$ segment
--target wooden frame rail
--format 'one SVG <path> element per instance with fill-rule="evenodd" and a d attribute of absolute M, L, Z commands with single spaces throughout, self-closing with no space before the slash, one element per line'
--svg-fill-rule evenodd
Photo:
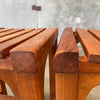
<path fill-rule="evenodd" d="M 5 84 L 5 82 L 8 84 L 12 91 L 14 95 L 14 97 L 12 97 L 5 95 L 0 95 L 0 100 L 2 99 L 3 100 L 44 100 L 44 78 L 45 64 L 47 56 L 48 52 L 49 54 L 51 59 L 50 62 L 52 63 L 51 60 L 53 60 L 53 57 L 51 52 L 53 52 L 53 48 L 56 48 L 57 38 L 58 33 L 58 29 L 56 28 L 50 28 L 48 29 L 43 28 L 39 29 L 17 29 L 9 30 L 9 32 L 5 29 L 1 29 L 6 31 L 2 37 L 0 37 L 0 41 L 2 41 L 0 44 L 0 80 L 2 80 Z M 1 92 L 4 88 L 1 84 Z M 6 91 L 5 91 L 0 94 L 6 94 Z M 51 66 L 53 68 L 52 64 Z"/>
<path fill-rule="evenodd" d="M 99 42 L 100 34 L 100 30 L 89 29 L 87 32 L 86 30 L 77 28 L 75 32 L 73 32 L 72 28 L 65 28 L 61 38 L 56 52 L 54 58 L 54 70 L 55 74 L 56 96 L 55 95 L 56 99 L 54 100 L 85 100 L 92 88 L 93 88 L 98 85 L 100 85 L 100 40 Z M 78 48 L 77 47 L 76 43 L 80 43 L 82 46 L 85 56 L 79 56 Z"/>

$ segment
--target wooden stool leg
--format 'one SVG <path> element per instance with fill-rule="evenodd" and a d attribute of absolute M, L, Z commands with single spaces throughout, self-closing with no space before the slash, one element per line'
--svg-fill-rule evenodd
<path fill-rule="evenodd" d="M 45 67 L 47 56 L 46 56 L 43 61 L 42 65 L 41 69 L 42 68 L 40 72 L 42 74 L 39 74 L 40 78 L 40 79 L 41 84 L 40 82 L 41 87 L 40 85 L 41 91 L 41 97 L 42 99 L 40 100 L 44 100 L 44 83 L 45 71 Z"/>
<path fill-rule="evenodd" d="M 10 51 L 11 60 L 14 71 L 16 71 L 17 87 L 19 94 L 21 100 L 44 100 L 44 66 L 45 60 L 44 60 L 52 47 L 57 38 L 58 33 L 58 29 L 56 28 L 52 28 L 54 29 L 48 29 L 41 34 L 36 36 L 36 37 L 31 38 L 29 41 L 27 41 L 20 45 Z"/>
<path fill-rule="evenodd" d="M 80 74 L 79 77 L 78 92 L 78 100 L 86 100 L 86 98 L 91 90 L 93 88 L 97 86 L 98 85 L 100 85 L 100 74 L 91 74 L 87 73 L 89 74 L 84 73 L 82 74 Z"/>
<path fill-rule="evenodd" d="M 60 73 L 56 73 L 56 93 L 57 97 L 56 95 L 56 100 L 77 100 L 77 89 L 78 75 L 76 74 L 68 74 Z"/>
<path fill-rule="evenodd" d="M 19 98 L 18 91 L 17 91 L 17 86 L 16 86 L 16 77 L 15 77 L 15 72 L 14 71 L 10 71 L 10 70 L 0 70 L 0 79 L 3 80 L 3 83 L 2 83 L 4 85 L 4 82 L 7 83 L 8 86 L 9 86 L 13 94 L 14 94 L 15 97 Z M 4 88 L 3 89 L 4 89 Z M 4 91 L 5 91 L 5 90 Z"/>
<path fill-rule="evenodd" d="M 38 74 L 36 73 L 16 73 L 17 83 L 17 87 L 20 99 L 21 100 L 41 100 L 39 99 L 40 97 L 40 84 L 38 83 L 40 83 L 38 79 Z"/>
<path fill-rule="evenodd" d="M 44 100 L 44 74 L 45 68 L 46 56 L 41 65 L 41 67 L 39 64 L 38 69 L 39 67 L 38 72 L 34 73 L 29 72 L 31 73 L 26 73 L 22 72 L 24 73 L 20 72 L 16 73 L 17 85 L 19 95 L 20 99 L 21 100 Z"/>
<path fill-rule="evenodd" d="M 56 95 L 55 91 L 56 93 L 55 86 L 55 76 L 53 64 L 54 55 L 57 47 L 57 39 L 49 54 L 49 70 L 50 76 L 49 74 L 50 80 L 50 100 L 55 100 L 56 96 Z"/>
<path fill-rule="evenodd" d="M 0 94 L 6 94 L 7 96 L 7 92 L 5 84 L 1 79 L 0 82 Z"/>

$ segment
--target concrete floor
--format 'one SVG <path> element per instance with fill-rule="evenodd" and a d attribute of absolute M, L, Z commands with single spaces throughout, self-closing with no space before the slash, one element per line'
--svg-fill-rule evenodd
<path fill-rule="evenodd" d="M 45 100 L 50 100 L 50 94 L 49 90 L 50 92 L 49 81 L 49 63 L 48 58 L 46 64 L 45 77 L 45 90 L 44 88 L 45 92 Z M 98 87 L 93 88 L 90 92 L 86 100 L 100 100 L 100 86 L 96 86 Z M 11 91 L 7 85 L 8 96 L 9 95 L 13 96 L 11 95 L 13 95 Z M 80 56 L 84 55 L 82 50 L 83 49 L 79 48 L 79 52 Z"/>

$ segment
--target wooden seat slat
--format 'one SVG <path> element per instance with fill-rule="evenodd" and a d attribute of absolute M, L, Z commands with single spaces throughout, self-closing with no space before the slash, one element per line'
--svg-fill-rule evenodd
<path fill-rule="evenodd" d="M 89 32 L 100 41 L 100 30 L 90 29 L 87 31 Z"/>
<path fill-rule="evenodd" d="M 76 33 L 82 46 L 85 53 L 87 57 L 89 62 L 100 63 L 100 41 L 99 41 L 93 36 L 88 32 L 86 30 L 82 29 L 76 29 Z"/>
<path fill-rule="evenodd" d="M 13 30 L 8 30 L 10 31 L 0 33 L 0 37 L 1 37 L 14 33 L 24 30 L 25 29 L 15 29 Z"/>
<path fill-rule="evenodd" d="M 65 73 L 63 72 L 70 73 L 78 72 L 78 47 L 77 49 L 75 38 L 73 33 L 72 28 L 65 28 L 61 38 L 60 41 L 60 42 L 57 49 L 54 59 L 54 63 L 55 69 L 54 67 L 55 72 L 60 72 L 61 74 L 61 72 Z"/>
<path fill-rule="evenodd" d="M 0 30 L 5 28 L 1 27 Z"/>
<path fill-rule="evenodd" d="M 0 45 L 0 58 L 4 58 L 9 55 L 9 50 L 23 42 L 34 36 L 38 34 L 44 30 L 46 29 L 44 28 L 40 28 L 42 29 L 38 29 L 34 31 L 30 32 L 27 34 L 25 34 L 23 35 L 10 40 L 2 43 Z"/>
<path fill-rule="evenodd" d="M 7 29 L 2 29 L 0 30 L 0 34 L 3 32 L 10 31 L 8 30 L 13 30 L 13 28 L 5 28 Z"/>
<path fill-rule="evenodd" d="M 5 36 L 0 38 L 0 43 L 7 41 L 11 39 L 15 38 L 24 34 L 28 34 L 27 33 L 32 31 L 36 29 L 25 29 L 27 30 L 23 30 L 19 32 Z"/>
<path fill-rule="evenodd" d="M 10 55 L 12 60 L 12 63 L 15 71 L 16 70 L 18 72 L 22 71 L 27 72 L 27 71 L 30 72 L 36 72 L 35 62 L 39 63 L 42 62 L 42 61 L 46 56 L 50 49 L 55 42 L 57 38 L 58 33 L 58 29 L 56 28 L 51 28 L 47 29 L 40 34 L 34 37 L 33 37 L 25 42 L 17 46 L 10 51 Z M 19 66 L 21 65 L 21 67 L 17 67 Z M 17 65 L 16 63 L 17 60 Z M 24 68 L 23 66 L 24 63 Z M 39 69 L 41 69 L 40 67 Z"/>
<path fill-rule="evenodd" d="M 17 100 L 15 97 L 11 96 L 4 95 L 0 95 L 0 100 Z"/>

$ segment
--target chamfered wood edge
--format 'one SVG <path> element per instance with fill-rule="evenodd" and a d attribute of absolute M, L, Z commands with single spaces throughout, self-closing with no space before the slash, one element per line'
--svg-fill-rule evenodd
<path fill-rule="evenodd" d="M 99 30 L 93 29 L 88 29 L 87 31 L 91 34 L 97 39 L 100 41 L 100 35 L 99 37 L 96 33 L 96 31 L 100 31 Z M 93 33 L 93 31 L 94 31 L 94 32 Z"/>
<path fill-rule="evenodd" d="M 57 50 L 54 57 L 54 69 L 55 73 L 77 73 L 78 71 L 78 56 L 79 58 L 78 50 L 75 39 L 72 29 L 73 28 L 65 28 L 60 40 L 60 42 L 58 46 Z M 71 43 L 75 46 L 69 45 L 71 44 L 67 45 L 69 43 L 69 39 L 67 38 L 71 37 L 69 35 L 71 35 L 72 40 L 73 42 Z M 67 37 L 66 32 L 67 31 L 68 36 L 70 37 Z M 69 47 L 71 49 L 68 49 L 68 45 Z M 67 46 L 64 48 L 62 47 Z M 71 33 L 68 33 L 69 32 Z"/>
<path fill-rule="evenodd" d="M 85 29 L 82 29 L 82 28 L 76 28 L 76 33 L 80 43 L 81 43 L 83 50 L 88 60 L 88 62 L 93 62 L 93 63 L 97 63 L 100 64 L 100 59 L 99 59 L 100 58 L 99 51 L 100 51 L 100 49 L 98 48 L 100 44 L 99 44 L 99 41 L 87 31 Z M 97 48 L 97 52 L 95 52 Z M 82 37 L 86 36 L 85 38 Z M 82 33 L 84 33 L 84 35 Z M 91 50 L 89 48 L 91 48 Z M 93 51 L 91 52 L 91 50 Z M 88 45 L 85 44 L 88 44 Z M 88 47 L 91 46 L 91 47 Z M 89 41 L 91 41 L 89 42 Z M 95 45 L 93 46 L 93 45 Z M 85 42 L 86 41 L 86 42 Z M 89 44 L 90 44 L 90 45 Z M 88 46 L 89 45 L 89 46 Z M 98 46 L 97 45 L 98 45 Z M 93 49 L 93 50 L 92 50 Z"/>
<path fill-rule="evenodd" d="M 33 72 L 34 73 L 36 72 L 36 66 L 35 66 L 35 57 L 34 57 L 34 53 L 30 51 L 12 51 L 10 52 L 10 56 L 11 56 L 11 61 L 14 71 L 16 71 L 16 72 Z M 17 69 L 17 68 L 19 68 Z M 17 62 L 17 63 L 16 62 Z M 18 67 L 19 66 L 19 67 Z"/>
<path fill-rule="evenodd" d="M 39 29 L 33 31 L 33 33 L 32 32 L 29 32 L 30 34 L 26 34 L 15 38 L 8 41 L 10 41 L 4 42 L 5 44 L 2 45 L 1 43 L 1 47 L 2 49 L 0 49 L 0 59 L 2 59 L 6 57 L 9 55 L 9 51 L 15 47 L 28 40 L 34 36 L 35 36 L 46 29 L 45 28 L 39 28 Z M 2 46 L 4 47 L 2 48 Z M 10 43 L 10 46 L 9 43 Z M 29 35 L 27 36 L 27 35 Z M 20 39 L 18 40 L 18 39 Z M 31 34 L 31 35 L 30 34 Z M 15 39 L 15 40 L 14 40 Z"/>
<path fill-rule="evenodd" d="M 20 72 L 32 72 L 36 73 L 38 69 L 36 67 L 37 63 L 41 63 L 39 62 L 43 61 L 43 55 L 45 58 L 45 56 L 50 50 L 50 49 L 54 44 L 57 39 L 58 33 L 58 28 L 51 28 L 46 31 L 42 31 L 46 34 L 46 38 L 44 34 L 43 39 L 41 43 L 40 44 L 40 40 L 37 44 L 36 46 L 35 41 L 37 38 L 38 36 L 38 40 L 40 37 L 42 40 L 42 32 L 41 35 L 37 35 L 37 36 L 30 39 L 34 41 L 32 41 L 34 43 L 32 48 L 32 45 L 30 50 L 28 50 L 30 49 L 25 47 L 27 50 L 21 49 L 20 47 L 20 51 L 17 47 L 10 51 L 10 53 L 12 65 L 15 71 Z M 22 45 L 23 45 L 29 42 L 30 42 L 30 40 L 28 41 L 24 42 L 26 43 L 21 44 L 20 45 L 24 48 Z M 49 36 L 47 36 L 47 32 L 49 32 Z M 38 50 L 37 48 L 38 46 Z M 43 51 L 45 50 L 45 52 Z M 44 52 L 44 55 L 43 53 Z M 20 66 L 22 67 L 19 67 Z"/>
<path fill-rule="evenodd" d="M 77 73 L 78 71 L 78 64 L 79 66 L 78 62 L 78 58 L 77 60 L 78 56 L 78 53 L 66 52 L 61 53 L 57 54 L 54 58 L 54 69 L 55 73 Z M 69 60 L 69 58 L 70 58 L 70 59 Z M 56 67 L 55 68 L 55 66 L 56 66 Z"/>

